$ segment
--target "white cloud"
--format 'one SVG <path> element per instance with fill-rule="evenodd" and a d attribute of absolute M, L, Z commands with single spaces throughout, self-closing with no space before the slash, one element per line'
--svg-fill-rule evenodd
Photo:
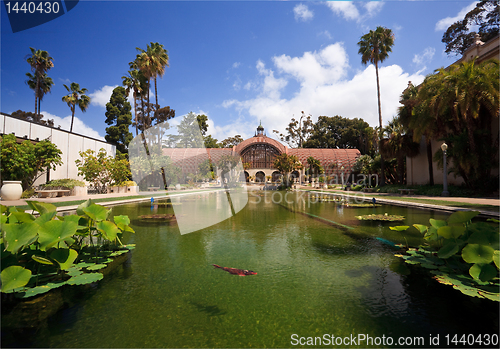
<path fill-rule="evenodd" d="M 435 52 L 435 48 L 431 47 L 428 47 L 424 49 L 424 51 L 420 54 L 415 54 L 413 60 L 412 60 L 415 65 L 420 68 L 423 67 L 423 69 L 426 69 L 425 65 L 430 62 L 434 56 Z"/>
<path fill-rule="evenodd" d="M 301 4 L 299 4 L 294 7 L 294 15 L 296 20 L 299 21 L 307 21 L 312 19 L 313 17 L 313 12 L 309 9 L 307 5 Z"/>
<path fill-rule="evenodd" d="M 96 90 L 92 93 L 88 94 L 91 99 L 91 104 L 103 107 L 104 109 L 109 101 L 113 91 L 118 85 L 111 86 L 105 85 L 100 90 Z"/>
<path fill-rule="evenodd" d="M 461 10 L 460 11 L 455 17 L 447 17 L 442 19 L 437 22 L 435 27 L 435 31 L 443 31 L 447 30 L 449 26 L 458 21 L 463 20 L 466 14 L 474 8 L 478 2 L 477 1 L 470 4 L 466 7 Z"/>
<path fill-rule="evenodd" d="M 98 132 L 93 129 L 89 126 L 88 126 L 75 115 L 73 125 L 73 132 L 75 133 L 102 140 L 105 141 L 104 137 L 100 136 Z M 71 124 L 71 114 L 63 118 L 45 111 L 42 111 L 41 114 L 43 114 L 45 120 L 52 119 L 54 120 L 54 126 L 56 127 L 61 126 L 61 129 L 69 131 Z"/>
<path fill-rule="evenodd" d="M 384 2 L 380 1 L 371 1 L 366 3 L 365 2 L 364 6 L 367 12 L 366 12 L 365 16 L 368 17 L 373 17 L 378 14 L 381 10 L 384 4 Z"/>
<path fill-rule="evenodd" d="M 232 68 L 238 68 L 239 67 L 241 63 L 239 62 L 235 62 L 234 64 L 233 62 Z"/>
<path fill-rule="evenodd" d="M 227 100 L 221 105 L 226 108 L 233 108 L 246 117 L 244 125 L 234 125 L 234 132 L 243 132 L 250 126 L 252 131 L 261 119 L 269 137 L 274 129 L 284 132 L 293 115 L 299 115 L 302 110 L 307 114 L 312 114 L 315 121 L 319 115 L 333 116 L 338 115 L 349 118 L 362 118 L 372 126 L 379 125 L 378 116 L 376 82 L 374 65 L 369 65 L 363 70 L 356 72 L 353 77 L 348 78 L 349 67 L 348 58 L 342 43 L 335 43 L 318 52 L 306 52 L 300 57 L 292 57 L 285 55 L 272 58 L 277 74 L 272 76 L 280 84 L 266 85 L 264 81 L 273 71 L 264 67 L 264 63 L 260 61 L 257 64 L 258 77 L 260 81 L 255 97 L 247 100 Z M 404 72 L 400 66 L 396 65 L 380 67 L 379 73 L 383 122 L 385 124 L 395 116 L 400 105 L 398 99 L 410 80 L 415 86 L 423 81 L 424 76 L 417 73 L 411 74 Z M 288 91 L 287 96 L 283 96 L 282 88 L 292 81 L 298 82 L 299 86 L 295 91 Z"/>
<path fill-rule="evenodd" d="M 326 4 L 335 14 L 340 15 L 345 19 L 348 20 L 357 20 L 360 18 L 360 14 L 357 8 L 352 1 L 327 1 Z"/>
<path fill-rule="evenodd" d="M 329 31 L 328 30 L 324 30 L 324 31 L 318 33 L 317 36 L 325 36 L 327 39 L 331 40 L 333 37 Z"/>

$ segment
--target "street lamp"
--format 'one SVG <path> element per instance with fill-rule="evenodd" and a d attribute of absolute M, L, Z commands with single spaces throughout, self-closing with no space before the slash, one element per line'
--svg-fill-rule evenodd
<path fill-rule="evenodd" d="M 447 182 L 447 167 L 446 158 L 448 146 L 445 142 L 441 146 L 441 148 L 443 152 L 443 190 L 441 196 L 446 197 L 450 196 L 450 194 L 447 187 L 448 187 Z"/>

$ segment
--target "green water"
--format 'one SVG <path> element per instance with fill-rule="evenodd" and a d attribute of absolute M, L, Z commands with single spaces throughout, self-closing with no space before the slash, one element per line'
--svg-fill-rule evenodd
<path fill-rule="evenodd" d="M 322 337 L 325 333 L 343 337 L 364 334 L 374 337 L 420 336 L 426 338 L 425 346 L 429 347 L 429 336 L 440 334 L 442 343 L 445 334 L 496 333 L 498 324 L 498 304 L 469 298 L 448 286 L 440 285 L 425 274 L 402 275 L 400 260 L 393 256 L 395 250 L 373 238 L 379 237 L 398 243 L 406 243 L 402 235 L 388 228 L 389 224 L 361 223 L 353 216 L 374 213 L 400 214 L 407 217 L 405 224 L 427 223 L 429 218 L 444 219 L 447 214 L 415 209 L 386 206 L 360 209 L 338 207 L 332 202 L 311 203 L 307 197 L 288 197 L 289 202 L 272 203 L 278 199 L 277 194 L 268 193 L 263 196 L 251 196 L 246 207 L 231 218 L 197 232 L 181 235 L 176 225 L 146 223 L 136 218 L 144 214 L 173 212 L 171 207 L 151 207 L 147 204 L 131 204 L 113 208 L 113 214 L 129 214 L 136 233 L 124 236 L 123 242 L 137 244 L 130 260 L 88 292 L 80 301 L 55 315 L 25 343 L 26 337 L 17 342 L 36 347 L 135 347 L 140 348 L 207 347 L 228 348 L 243 347 L 293 347 L 292 337 Z M 212 264 L 256 271 L 258 275 L 241 277 L 213 268 Z M 185 200 L 195 200 L 198 205 L 214 206 L 219 194 L 197 194 Z M 405 234 L 411 246 L 422 242 L 419 233 Z M 357 343 L 349 347 L 368 347 L 367 343 Z"/>

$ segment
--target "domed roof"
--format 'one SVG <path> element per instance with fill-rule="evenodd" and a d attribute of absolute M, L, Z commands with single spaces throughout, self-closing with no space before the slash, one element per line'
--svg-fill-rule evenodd
<path fill-rule="evenodd" d="M 279 153 L 285 153 L 286 151 L 286 147 L 282 144 L 276 140 L 263 135 L 258 135 L 260 136 L 255 136 L 245 140 L 237 145 L 234 149 L 236 153 L 240 154 L 244 151 L 243 150 L 252 145 L 257 144 L 267 144 L 273 146 L 278 149 Z"/>

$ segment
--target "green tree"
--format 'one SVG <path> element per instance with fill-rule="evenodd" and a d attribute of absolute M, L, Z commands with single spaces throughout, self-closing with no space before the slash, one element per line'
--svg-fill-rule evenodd
<path fill-rule="evenodd" d="M 210 135 L 202 137 L 204 140 L 205 148 L 220 148 L 220 144 L 219 144 L 217 139 L 214 138 Z"/>
<path fill-rule="evenodd" d="M 46 76 L 46 72 L 54 66 L 53 62 L 53 58 L 49 55 L 47 51 L 39 50 L 30 47 L 31 53 L 27 57 L 27 62 L 30 66 L 31 70 L 34 74 L 32 77 L 36 82 L 34 90 L 35 92 L 35 114 L 38 115 L 40 114 L 40 110 L 38 109 L 39 103 L 39 99 L 43 97 L 40 94 L 40 80 Z"/>
<path fill-rule="evenodd" d="M 463 19 L 459 20 L 448 27 L 442 38 L 442 42 L 446 44 L 445 52 L 449 55 L 454 54 L 462 55 L 476 40 L 476 34 L 484 42 L 496 37 L 499 33 L 500 25 L 500 9 L 498 0 L 483 0 L 478 2 L 475 7 L 465 15 Z M 477 32 L 472 29 L 478 28 Z"/>
<path fill-rule="evenodd" d="M 313 122 L 311 119 L 311 115 L 306 116 L 303 110 L 298 121 L 293 118 L 286 129 L 286 134 L 283 134 L 276 130 L 273 130 L 274 133 L 278 134 L 281 141 L 288 143 L 291 148 L 302 148 L 304 144 L 309 138 L 313 132 Z"/>
<path fill-rule="evenodd" d="M 172 136 L 170 137 L 173 142 L 175 147 L 188 148 L 204 148 L 204 142 L 202 134 L 200 130 L 199 125 L 197 119 L 197 115 L 190 111 L 181 121 L 177 127 L 178 135 Z"/>
<path fill-rule="evenodd" d="M 34 182 L 49 169 L 55 170 L 57 166 L 62 165 L 61 154 L 63 153 L 54 144 L 47 140 L 43 140 L 35 144 L 28 140 L 24 141 L 18 145 L 15 135 L 9 134 L 0 137 L 1 168 L 0 170 L 2 180 L 21 180 L 24 190 L 31 188 Z"/>
<path fill-rule="evenodd" d="M 331 117 L 325 116 L 320 116 L 314 125 L 312 134 L 307 141 L 303 144 L 304 148 L 330 148 L 334 149 L 339 148 L 353 149 L 358 149 L 365 153 L 370 144 L 371 135 L 373 131 L 369 124 L 362 120 L 357 118 L 353 119 L 345 118 L 338 116 Z"/>
<path fill-rule="evenodd" d="M 114 125 L 106 128 L 106 135 L 105 137 L 106 141 L 116 146 L 117 151 L 124 154 L 128 153 L 128 145 L 133 138 L 133 134 L 129 131 L 129 127 L 132 123 L 131 106 L 127 99 L 126 88 L 119 86 L 114 89 L 109 101 L 106 105 L 105 121 L 107 125 Z"/>
<path fill-rule="evenodd" d="M 30 73 L 26 73 L 26 75 L 29 79 L 26 82 L 31 89 L 35 91 L 35 99 L 39 105 L 34 108 L 38 110 L 38 114 L 36 118 L 35 117 L 35 122 L 39 122 L 42 117 L 40 113 L 41 111 L 40 106 L 41 108 L 41 102 L 45 94 L 49 93 L 53 85 L 53 80 L 44 73 L 42 75 L 39 79 L 34 75 Z"/>
<path fill-rule="evenodd" d="M 11 116 L 33 122 L 52 127 L 54 127 L 54 121 L 53 119 L 43 120 L 44 116 L 45 115 L 37 115 L 31 112 L 26 112 L 21 110 L 17 110 L 17 111 L 11 113 Z"/>
<path fill-rule="evenodd" d="M 405 156 L 412 157 L 418 155 L 419 149 L 419 143 L 414 142 L 412 134 L 406 134 L 405 130 L 399 118 L 397 117 L 392 119 L 384 129 L 383 134 L 387 137 L 382 139 L 381 146 L 381 152 L 387 159 L 396 158 L 397 164 L 398 181 L 400 184 L 404 184 L 405 165 Z"/>
<path fill-rule="evenodd" d="M 80 88 L 79 84 L 72 82 L 69 88 L 66 84 L 63 85 L 69 93 L 68 95 L 62 97 L 62 101 L 67 103 L 71 110 L 72 114 L 71 124 L 70 128 L 70 132 L 72 132 L 73 125 L 76 106 L 78 106 L 82 112 L 86 111 L 90 103 L 90 98 L 84 94 L 88 92 L 88 90 L 84 88 Z"/>
<path fill-rule="evenodd" d="M 168 52 L 163 46 L 157 42 L 155 43 L 152 42 L 147 45 L 146 51 L 140 48 L 135 48 L 140 52 L 137 56 L 135 61 L 136 63 L 136 67 L 142 71 L 147 80 L 147 100 L 148 104 L 147 109 L 147 114 L 150 118 L 150 96 L 149 94 L 150 80 L 154 78 L 156 103 L 154 109 L 157 110 L 159 109 L 157 89 L 157 78 L 158 76 L 162 77 L 165 72 L 165 67 L 168 67 L 168 63 L 169 59 Z"/>
<path fill-rule="evenodd" d="M 136 129 L 136 135 L 138 135 L 139 122 L 138 121 L 138 111 L 137 107 L 138 101 L 142 101 L 142 96 L 143 92 L 146 87 L 146 79 L 143 74 L 139 69 L 133 69 L 128 71 L 128 76 L 122 76 L 123 86 L 126 86 L 126 95 L 128 96 L 131 90 L 133 92 L 134 106 L 134 125 Z M 133 62 L 131 62 L 130 65 L 133 66 Z"/>
<path fill-rule="evenodd" d="M 285 153 L 282 153 L 275 158 L 273 165 L 284 177 L 286 186 L 290 186 L 289 175 L 293 171 L 302 169 L 303 165 L 295 155 L 289 155 Z"/>
<path fill-rule="evenodd" d="M 324 170 L 322 166 L 321 165 L 320 161 L 311 156 L 307 158 L 307 162 L 309 166 L 309 174 L 314 176 L 315 175 L 321 174 L 324 173 Z"/>
<path fill-rule="evenodd" d="M 494 131 L 495 140 L 493 139 L 491 127 L 494 118 L 498 118 L 499 108 L 499 87 L 498 83 L 499 69 L 499 60 L 490 60 L 477 65 L 474 60 L 451 66 L 448 70 L 438 69 L 434 74 L 427 76 L 420 88 L 418 95 L 419 105 L 415 107 L 416 115 L 427 115 L 433 120 L 425 123 L 429 125 L 433 122 L 438 128 L 440 137 L 448 143 L 448 156 L 453 159 L 455 170 L 464 180 L 469 187 L 479 187 L 483 183 L 487 183 L 491 177 L 491 169 L 498 164 L 495 159 L 498 155 L 498 130 Z"/>
<path fill-rule="evenodd" d="M 394 35 L 390 29 L 379 26 L 375 31 L 371 30 L 368 34 L 363 35 L 358 43 L 359 49 L 358 53 L 362 55 L 362 63 L 366 65 L 369 62 L 375 64 L 377 88 L 378 108 L 380 133 L 382 131 L 383 125 L 382 120 L 379 77 L 378 70 L 378 64 L 384 61 L 392 51 L 392 47 L 394 43 Z M 381 174 L 381 185 L 385 185 L 384 170 L 384 160 L 382 155 L 381 162 L 382 167 Z M 381 133 L 379 136 L 379 143 L 381 139 Z"/>
<path fill-rule="evenodd" d="M 243 137 L 242 139 L 241 135 L 236 135 L 233 137 L 229 137 L 220 142 L 220 147 L 223 148 L 232 148 L 232 147 L 237 145 L 242 142 L 243 142 Z"/>

